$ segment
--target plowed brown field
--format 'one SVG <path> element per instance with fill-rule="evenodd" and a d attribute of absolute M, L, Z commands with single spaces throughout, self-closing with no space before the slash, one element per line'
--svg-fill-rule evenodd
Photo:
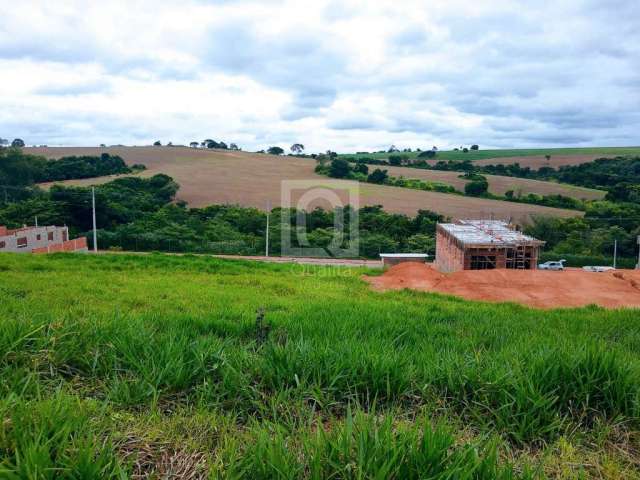
<path fill-rule="evenodd" d="M 52 158 L 71 155 L 98 155 L 104 152 L 119 155 L 129 164 L 142 163 L 148 168 L 141 174 L 146 177 L 159 173 L 170 175 L 180 184 L 179 198 L 196 207 L 226 203 L 265 208 L 268 201 L 272 206 L 281 205 L 282 180 L 311 180 L 321 185 L 329 180 L 314 173 L 315 161 L 308 159 L 216 150 L 203 150 L 180 147 L 112 147 L 106 148 L 90 147 L 26 148 L 27 153 L 37 154 Z M 578 216 L 582 212 L 531 205 L 423 191 L 346 181 L 338 181 L 346 189 L 338 193 L 343 203 L 348 201 L 348 190 L 359 189 L 360 206 L 381 204 L 387 211 L 413 215 L 420 209 L 432 210 L 453 218 L 503 218 L 526 223 L 532 215 L 544 215 L 565 217 Z M 102 177 L 98 179 L 73 180 L 61 183 L 84 185 L 105 183 L 114 177 Z M 309 207 L 328 206 L 325 202 L 315 201 Z"/>

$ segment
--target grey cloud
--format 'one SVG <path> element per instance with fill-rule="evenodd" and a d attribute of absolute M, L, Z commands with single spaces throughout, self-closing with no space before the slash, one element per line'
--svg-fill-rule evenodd
<path fill-rule="evenodd" d="M 295 30 L 275 36 L 258 37 L 251 25 L 241 26 L 235 24 L 231 26 L 224 26 L 211 32 L 210 41 L 204 52 L 209 67 L 223 71 L 246 74 L 266 85 L 293 91 L 296 107 L 302 110 L 330 105 L 336 97 L 335 79 L 346 67 L 347 59 L 332 48 L 324 44 L 322 35 Z"/>
<path fill-rule="evenodd" d="M 284 20 L 276 16 L 282 1 L 269 1 L 273 13 L 260 18 L 247 12 L 265 2 L 197 1 L 201 5 L 242 6 L 213 26 L 201 43 L 176 38 L 171 47 L 182 56 L 163 58 L 151 50 L 121 55 L 76 23 L 53 38 L 25 27 L 28 34 L 20 35 L 19 29 L 0 25 L 0 59 L 28 59 L 66 64 L 97 63 L 108 77 L 126 77 L 153 84 L 178 80 L 197 80 L 200 74 L 221 73 L 246 76 L 261 85 L 287 94 L 291 101 L 282 105 L 278 125 L 261 123 L 259 108 L 249 120 L 244 113 L 227 112 L 243 137 L 257 144 L 288 143 L 287 135 L 296 135 L 295 123 L 310 118 L 325 124 L 328 139 L 354 144 L 367 137 L 372 144 L 379 142 L 380 132 L 405 138 L 437 136 L 454 144 L 470 139 L 480 143 L 507 147 L 611 142 L 636 143 L 640 119 L 640 3 L 629 0 L 571 0 L 542 8 L 523 1 L 512 7 L 490 10 L 482 1 L 474 12 L 456 12 L 450 9 L 434 10 L 435 22 L 427 26 L 416 22 L 408 10 L 387 21 L 403 20 L 385 41 L 385 56 L 377 68 L 358 68 L 357 48 L 345 48 L 336 26 L 364 14 L 354 4 L 336 1 L 328 3 L 312 27 L 292 25 L 276 35 L 259 22 L 274 24 Z M 43 109 L 39 121 L 23 120 L 22 126 L 42 143 L 54 143 L 46 137 L 77 144 L 87 137 L 86 129 L 104 129 L 105 137 L 126 129 L 131 138 L 145 139 L 170 131 L 185 120 L 169 114 L 148 126 L 127 120 L 127 114 L 90 118 L 76 112 L 52 114 Z M 110 93 L 109 80 L 74 84 L 51 84 L 34 92 L 44 97 Z M 19 129 L 21 123 L 1 115 L 2 131 Z M 357 101 L 369 97 L 384 99 L 373 106 Z M 16 118 L 27 118 L 14 104 L 12 112 Z M 344 99 L 353 111 L 344 111 L 338 99 Z M 194 58 L 197 65 L 176 58 Z"/>
<path fill-rule="evenodd" d="M 83 95 L 101 93 L 109 93 L 111 90 L 111 83 L 105 80 L 99 80 L 97 81 L 85 82 L 73 84 L 66 84 L 54 83 L 38 89 L 33 92 L 39 95 L 66 96 Z"/>

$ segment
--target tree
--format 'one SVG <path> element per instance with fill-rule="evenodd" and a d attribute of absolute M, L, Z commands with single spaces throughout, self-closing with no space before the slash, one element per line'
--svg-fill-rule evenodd
<path fill-rule="evenodd" d="M 240 149 L 236 143 L 230 143 L 229 145 L 229 149 L 235 151 L 239 151 Z"/>
<path fill-rule="evenodd" d="M 483 179 L 479 179 L 471 181 L 465 185 L 465 194 L 472 196 L 480 196 L 486 194 L 488 190 L 488 182 L 484 177 Z"/>
<path fill-rule="evenodd" d="M 552 156 L 548 154 L 544 156 L 546 157 L 545 158 L 547 162 L 550 162 L 551 157 Z"/>
<path fill-rule="evenodd" d="M 436 155 L 436 151 L 434 150 L 427 150 L 418 154 L 418 158 L 434 158 Z"/>
<path fill-rule="evenodd" d="M 387 170 L 376 169 L 367 177 L 367 182 L 372 183 L 378 184 L 382 184 L 386 181 L 388 177 Z"/>
<path fill-rule="evenodd" d="M 389 148 L 387 153 L 392 153 L 397 152 L 399 151 L 395 145 L 391 145 Z"/>
<path fill-rule="evenodd" d="M 281 155 L 284 153 L 284 149 L 283 149 L 280 147 L 276 146 L 272 146 L 267 149 L 267 153 L 271 154 L 272 155 Z"/>
<path fill-rule="evenodd" d="M 433 253 L 435 250 L 435 238 L 431 235 L 423 234 L 421 233 L 410 236 L 407 240 L 407 247 L 410 252 L 415 253 Z"/>
<path fill-rule="evenodd" d="M 465 153 L 468 153 L 469 149 L 465 147 L 461 150 Z"/>
<path fill-rule="evenodd" d="M 220 142 L 218 142 L 218 144 L 217 148 L 222 149 L 228 149 L 228 147 L 226 143 L 222 141 Z"/>
<path fill-rule="evenodd" d="M 471 145 L 470 149 L 476 151 L 478 151 L 479 150 L 479 146 L 476 144 L 472 145 Z"/>
<path fill-rule="evenodd" d="M 20 148 L 25 147 L 25 143 L 22 139 L 18 138 L 16 138 L 12 141 L 11 145 L 12 147 L 16 147 Z"/>
<path fill-rule="evenodd" d="M 324 167 L 329 160 L 329 158 L 327 155 L 323 154 L 318 154 L 315 159 L 318 166 L 320 167 Z"/>
<path fill-rule="evenodd" d="M 9 141 L 7 139 L 1 138 L 0 139 L 0 147 L 6 146 L 9 145 Z"/>
<path fill-rule="evenodd" d="M 4 148 L 0 150 L 0 184 L 16 186 L 28 186 L 41 179 L 47 164 L 46 158 L 25 154 L 20 148 Z"/>
<path fill-rule="evenodd" d="M 201 144 L 202 146 L 210 149 L 216 148 L 220 148 L 219 143 L 212 139 L 205 139 Z"/>
<path fill-rule="evenodd" d="M 160 146 L 162 145 L 160 141 L 158 140 L 159 141 L 155 141 L 153 144 L 153 146 Z"/>
<path fill-rule="evenodd" d="M 383 234 L 366 232 L 360 236 L 359 247 L 359 254 L 369 258 L 376 258 L 380 253 L 397 251 L 399 245 L 397 241 Z"/>
<path fill-rule="evenodd" d="M 355 167 L 354 166 L 354 170 L 356 173 L 360 173 L 366 175 L 368 174 L 368 170 L 369 170 L 367 165 L 363 163 L 357 163 Z"/>
<path fill-rule="evenodd" d="M 329 176 L 335 178 L 343 178 L 347 177 L 351 170 L 351 168 L 348 161 L 343 159 L 335 158 L 337 159 L 332 160 L 329 170 Z"/>
<path fill-rule="evenodd" d="M 191 148 L 198 148 L 199 144 L 200 146 L 199 142 L 195 141 L 194 141 L 189 144 Z"/>
<path fill-rule="evenodd" d="M 391 155 L 388 157 L 389 163 L 389 164 L 394 166 L 398 166 L 402 164 L 402 157 L 399 155 Z"/>
<path fill-rule="evenodd" d="M 304 145 L 303 145 L 299 143 L 294 143 L 290 148 L 291 152 L 295 154 L 301 154 L 304 150 L 305 149 Z"/>

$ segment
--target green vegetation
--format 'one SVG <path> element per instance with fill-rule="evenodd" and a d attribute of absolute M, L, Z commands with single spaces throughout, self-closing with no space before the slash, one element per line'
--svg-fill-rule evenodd
<path fill-rule="evenodd" d="M 534 218 L 533 224 L 526 227 L 525 232 L 547 241 L 546 249 L 557 255 L 570 254 L 591 257 L 603 257 L 612 258 L 614 249 L 614 241 L 618 241 L 618 256 L 629 258 L 627 265 L 634 265 L 637 257 L 637 238 L 640 234 L 640 205 L 627 203 L 622 204 L 604 201 L 590 203 L 583 218 L 564 219 L 545 217 L 538 217 Z M 612 260 L 608 260 L 605 264 L 610 264 Z"/>
<path fill-rule="evenodd" d="M 167 175 L 156 175 L 147 179 L 136 177 L 124 177 L 96 187 L 96 215 L 98 230 L 98 242 L 101 249 L 109 248 L 139 251 L 158 251 L 234 254 L 263 254 L 265 247 L 266 213 L 256 209 L 230 205 L 216 205 L 204 208 L 189 208 L 183 203 L 172 203 L 179 186 Z M 380 206 L 369 206 L 355 212 L 345 207 L 345 221 L 358 214 L 360 255 L 376 259 L 381 251 L 434 252 L 436 223 L 445 219 L 432 212 L 420 210 L 415 217 L 384 212 Z M 42 224 L 68 225 L 73 236 L 84 235 L 91 239 L 89 232 L 92 227 L 91 204 L 91 188 L 55 185 L 47 192 L 37 190 L 25 190 L 27 198 L 17 202 L 0 202 L 0 224 L 14 228 L 31 223 L 36 215 Z M 317 209 L 306 214 L 305 237 L 297 225 L 297 211 L 276 209 L 272 210 L 270 253 L 280 254 L 282 234 L 289 235 L 291 247 L 326 248 L 335 236 L 335 213 Z M 344 239 L 345 244 L 351 240 L 347 234 Z"/>
<path fill-rule="evenodd" d="M 133 475 L 208 473 L 213 478 L 467 478 L 472 479 L 569 477 L 574 478 L 637 478 L 640 383 L 640 317 L 632 310 L 607 311 L 597 308 L 543 312 L 519 306 L 473 303 L 439 295 L 405 291 L 377 294 L 359 279 L 364 270 L 230 262 L 195 256 L 137 255 L 83 255 L 23 256 L 0 254 L 0 376 L 0 475 L 5 478 L 120 478 Z M 258 309 L 264 309 L 264 320 L 255 320 Z"/>
<path fill-rule="evenodd" d="M 0 188 L 7 186 L 16 187 L 28 187 L 36 183 L 96 177 L 106 175 L 131 173 L 135 170 L 141 170 L 146 168 L 142 165 L 135 165 L 134 168 L 129 168 L 121 157 L 104 153 L 100 156 L 63 157 L 56 160 L 47 160 L 43 157 L 25 154 L 18 148 L 0 148 Z M 13 197 L 15 193 L 13 189 L 6 194 Z"/>
<path fill-rule="evenodd" d="M 539 156 L 550 155 L 552 159 L 556 155 L 584 155 L 591 154 L 607 156 L 615 156 L 640 155 L 640 147 L 588 147 L 584 148 L 548 148 L 526 149 L 505 149 L 483 150 L 470 150 L 466 153 L 461 150 L 452 150 L 448 151 L 438 150 L 435 159 L 446 161 L 451 160 L 459 161 L 468 160 L 472 161 L 496 158 L 531 156 Z M 377 160 L 386 160 L 389 156 L 389 152 L 360 152 L 353 154 L 341 154 L 340 158 L 351 159 L 366 157 Z M 401 155 L 410 159 L 418 157 L 422 152 L 418 150 L 412 152 L 403 152 Z"/>

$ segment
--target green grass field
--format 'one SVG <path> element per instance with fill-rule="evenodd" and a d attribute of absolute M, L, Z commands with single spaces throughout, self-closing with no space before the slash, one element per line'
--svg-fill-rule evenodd
<path fill-rule="evenodd" d="M 462 151 L 444 150 L 438 151 L 436 160 L 480 160 L 496 158 L 513 157 L 540 156 L 551 155 L 552 157 L 562 155 L 592 155 L 590 154 L 609 156 L 640 155 L 640 147 L 587 147 L 583 148 L 547 148 L 525 149 L 501 149 L 470 151 L 466 153 Z M 341 154 L 340 157 L 349 158 L 355 158 L 366 157 L 380 159 L 387 159 L 390 153 L 370 153 L 368 154 Z M 411 158 L 415 157 L 421 152 L 399 152 L 395 155 L 405 155 Z"/>
<path fill-rule="evenodd" d="M 541 311 L 510 304 L 481 304 L 432 294 L 404 291 L 376 294 L 360 278 L 365 270 L 261 264 L 187 256 L 143 255 L 13 256 L 0 254 L 0 478 L 126 478 L 137 475 L 178 478 L 494 479 L 499 478 L 639 478 L 640 446 L 640 317 L 636 311 L 598 309 Z M 264 308 L 265 322 L 257 326 L 256 311 Z"/>

